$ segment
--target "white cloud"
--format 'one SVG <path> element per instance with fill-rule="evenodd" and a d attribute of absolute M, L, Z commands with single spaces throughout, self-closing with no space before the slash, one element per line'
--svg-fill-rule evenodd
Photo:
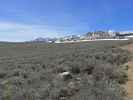
<path fill-rule="evenodd" d="M 19 41 L 30 40 L 34 38 L 42 36 L 43 37 L 54 37 L 64 35 L 62 34 L 61 33 L 61 32 L 57 30 L 51 30 L 51 27 L 43 25 L 28 24 L 24 24 L 9 22 L 0 22 L 0 42 L 1 40 L 4 41 L 2 40 L 9 41 Z"/>
<path fill-rule="evenodd" d="M 76 34 L 81 33 L 84 31 L 79 29 L 85 28 L 88 30 L 88 26 L 85 24 L 81 23 L 80 22 L 80 26 L 82 24 L 82 28 L 78 25 L 64 26 L 57 26 L 37 24 L 26 24 L 11 22 L 4 22 L 0 21 L 0 41 L 25 41 L 34 39 L 38 37 L 60 37 L 65 35 Z"/>

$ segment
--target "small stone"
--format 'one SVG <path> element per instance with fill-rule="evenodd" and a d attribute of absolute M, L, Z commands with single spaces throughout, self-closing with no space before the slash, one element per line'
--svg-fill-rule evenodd
<path fill-rule="evenodd" d="M 70 72 L 62 72 L 64 73 L 60 73 L 59 75 L 62 79 L 66 81 L 67 80 L 72 79 L 72 74 L 71 76 Z"/>

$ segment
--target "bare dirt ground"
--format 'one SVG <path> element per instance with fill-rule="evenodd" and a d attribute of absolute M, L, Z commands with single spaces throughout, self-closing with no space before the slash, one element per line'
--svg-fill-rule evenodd
<path fill-rule="evenodd" d="M 125 86 L 124 86 L 127 91 L 128 95 L 128 96 L 127 100 L 133 100 L 133 57 L 132 60 L 131 60 L 127 63 L 129 67 L 128 72 L 128 80 Z M 133 44 L 128 45 L 123 47 L 122 48 L 127 50 L 131 52 L 132 54 L 133 52 Z"/>

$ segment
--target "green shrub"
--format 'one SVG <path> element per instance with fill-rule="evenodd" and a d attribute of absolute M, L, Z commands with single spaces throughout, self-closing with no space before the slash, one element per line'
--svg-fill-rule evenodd
<path fill-rule="evenodd" d="M 1 68 L 0 75 L 0 97 L 2 94 L 2 100 L 123 100 L 124 95 L 125 97 L 124 90 L 119 85 L 127 81 L 127 73 L 125 72 L 128 68 L 128 66 L 123 67 L 122 65 L 127 62 L 130 58 L 130 53 L 124 50 L 116 48 L 121 45 L 128 44 L 123 41 L 104 41 L 98 42 L 91 42 L 63 44 L 57 44 L 31 43 L 17 44 L 19 43 L 13 44 L 0 44 L 0 58 L 1 56 L 0 63 Z M 60 79 L 59 75 L 64 72 L 70 72 L 70 74 L 64 78 L 65 82 L 61 77 Z M 1 85 L 8 80 L 7 84 Z"/>
<path fill-rule="evenodd" d="M 72 66 L 70 69 L 71 72 L 75 74 L 79 74 L 80 72 L 80 68 L 77 66 Z"/>

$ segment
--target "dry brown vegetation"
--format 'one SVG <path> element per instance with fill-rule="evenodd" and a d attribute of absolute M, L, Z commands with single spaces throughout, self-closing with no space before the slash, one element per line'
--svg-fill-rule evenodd
<path fill-rule="evenodd" d="M 132 59 L 127 63 L 126 64 L 128 67 L 128 75 L 127 73 L 128 77 L 128 80 L 125 86 L 124 86 L 127 91 L 127 95 L 128 93 L 127 98 L 128 96 L 127 100 L 133 100 L 133 59 Z M 133 53 L 133 44 L 128 44 L 130 45 L 127 45 L 121 48 L 129 51 L 132 53 Z"/>

